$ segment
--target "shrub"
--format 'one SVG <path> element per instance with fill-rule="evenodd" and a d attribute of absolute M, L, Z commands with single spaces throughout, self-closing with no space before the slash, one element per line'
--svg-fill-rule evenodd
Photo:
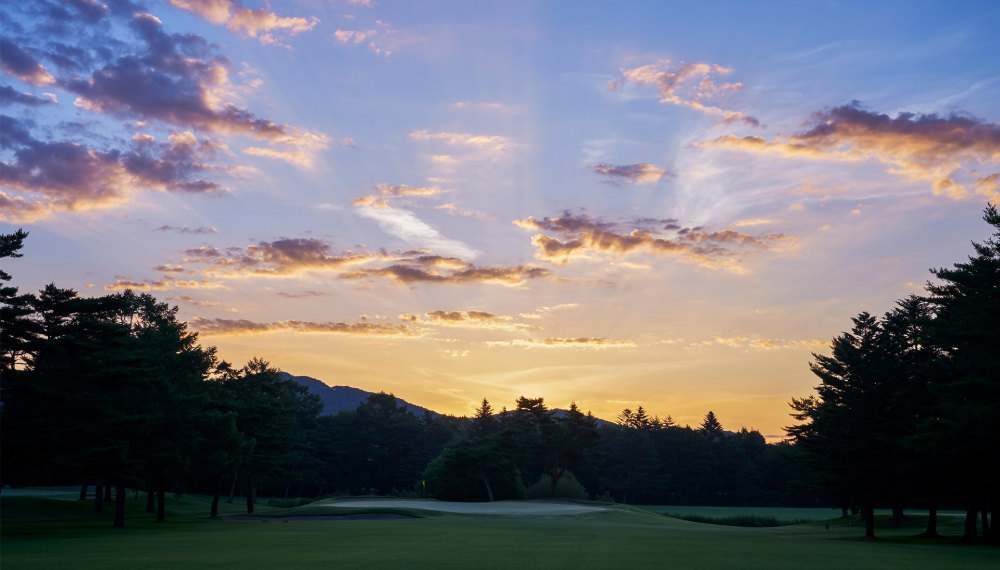
<path fill-rule="evenodd" d="M 268 505 L 272 507 L 283 508 L 290 508 L 299 507 L 316 501 L 312 498 L 303 498 L 285 499 L 273 498 L 268 500 Z"/>
<path fill-rule="evenodd" d="M 584 500 L 588 499 L 587 492 L 583 486 L 570 471 L 566 471 L 564 475 L 558 480 L 556 487 L 555 498 L 560 499 L 579 499 Z M 547 499 L 552 498 L 551 487 L 551 479 L 549 475 L 545 474 L 535 483 L 528 488 L 526 495 L 528 499 Z"/>

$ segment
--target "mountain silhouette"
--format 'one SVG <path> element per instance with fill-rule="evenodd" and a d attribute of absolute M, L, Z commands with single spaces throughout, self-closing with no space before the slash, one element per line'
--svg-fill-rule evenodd
<path fill-rule="evenodd" d="M 359 404 L 366 401 L 371 392 L 348 386 L 330 386 L 319 380 L 308 376 L 296 376 L 282 371 L 283 377 L 290 379 L 308 388 L 310 393 L 319 395 L 324 405 L 321 415 L 335 414 L 341 411 L 354 411 Z M 434 417 L 442 414 L 405 401 L 397 397 L 397 405 L 404 406 L 418 417 L 422 416 L 428 410 Z M 567 414 L 566 410 L 555 408 L 555 417 L 561 417 Z M 596 417 L 598 427 L 603 427 L 612 423 Z"/>
<path fill-rule="evenodd" d="M 348 386 L 330 386 L 319 380 L 308 376 L 295 376 L 283 371 L 284 377 L 308 388 L 309 392 L 318 395 L 324 404 L 322 415 L 336 414 L 341 411 L 353 411 L 373 393 L 360 389 Z M 422 416 L 427 409 L 407 402 L 397 397 L 397 405 L 404 406 L 418 417 Z M 432 415 L 440 415 L 431 410 Z"/>

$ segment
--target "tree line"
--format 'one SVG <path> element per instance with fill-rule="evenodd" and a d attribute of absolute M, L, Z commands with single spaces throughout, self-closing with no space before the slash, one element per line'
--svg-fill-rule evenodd
<path fill-rule="evenodd" d="M 1000 541 L 1000 534 L 987 516 L 1000 498 L 1000 264 L 1000 217 L 994 205 L 987 205 L 983 218 L 996 232 L 984 243 L 972 243 L 976 254 L 950 268 L 931 269 L 935 282 L 927 282 L 927 296 L 910 295 L 881 317 L 864 312 L 853 318 L 853 328 L 832 340 L 832 355 L 815 355 L 811 368 L 820 381 L 814 396 L 792 400 L 793 417 L 801 423 L 785 428 L 794 441 L 804 473 L 797 483 L 824 493 L 844 505 L 860 505 L 868 538 L 874 538 L 874 504 L 890 503 L 897 527 L 904 507 L 918 502 L 931 510 L 925 536 L 936 537 L 937 508 L 941 499 L 959 497 L 966 506 L 964 540 Z M 981 536 L 977 529 L 977 518 L 981 523 Z"/>

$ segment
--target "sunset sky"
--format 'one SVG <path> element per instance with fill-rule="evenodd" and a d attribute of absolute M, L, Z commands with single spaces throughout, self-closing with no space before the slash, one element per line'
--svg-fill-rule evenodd
<path fill-rule="evenodd" d="M 807 365 L 860 311 L 885 312 L 897 299 L 922 290 L 931 269 L 963 260 L 989 232 L 980 218 L 987 201 L 1000 202 L 1000 4 L 993 2 L 702 2 L 698 3 L 289 1 L 175 0 L 142 3 L 125 0 L 43 0 L 2 4 L 1 231 L 29 230 L 23 258 L 3 263 L 23 292 L 54 282 L 91 297 L 132 287 L 179 306 L 181 317 L 227 360 L 239 364 L 256 355 L 293 374 L 395 395 L 442 413 L 468 414 L 484 396 L 498 408 L 525 394 L 565 408 L 571 401 L 607 420 L 636 405 L 692 426 L 712 409 L 726 428 L 753 427 L 780 438 L 792 398 L 808 395 L 817 382 Z"/>

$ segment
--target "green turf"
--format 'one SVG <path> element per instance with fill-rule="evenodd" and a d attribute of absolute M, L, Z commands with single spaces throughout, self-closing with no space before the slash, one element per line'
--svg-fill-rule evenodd
<path fill-rule="evenodd" d="M 247 569 L 252 568 L 546 568 L 710 568 L 714 570 L 734 568 L 933 568 L 937 569 L 1000 568 L 1000 548 L 959 545 L 960 524 L 948 522 L 940 529 L 952 537 L 935 542 L 910 538 L 922 529 L 923 517 L 910 517 L 903 529 L 888 529 L 888 517 L 879 516 L 880 542 L 860 541 L 864 528 L 836 519 L 826 531 L 822 522 L 775 528 L 745 528 L 700 524 L 674 519 L 632 507 L 613 506 L 604 512 L 572 516 L 534 517 L 475 516 L 450 514 L 405 520 L 299 521 L 287 523 L 212 519 L 207 517 L 209 497 L 168 497 L 168 524 L 154 524 L 152 515 L 143 512 L 144 496 L 129 500 L 127 529 L 110 529 L 111 513 L 93 514 L 90 501 L 81 504 L 61 495 L 12 496 L 5 490 L 0 498 L 0 530 L 3 570 L 30 568 L 171 568 Z M 306 507 L 291 509 L 259 509 L 263 513 L 329 513 L 330 508 Z M 242 512 L 241 505 L 223 505 L 223 514 Z"/>

